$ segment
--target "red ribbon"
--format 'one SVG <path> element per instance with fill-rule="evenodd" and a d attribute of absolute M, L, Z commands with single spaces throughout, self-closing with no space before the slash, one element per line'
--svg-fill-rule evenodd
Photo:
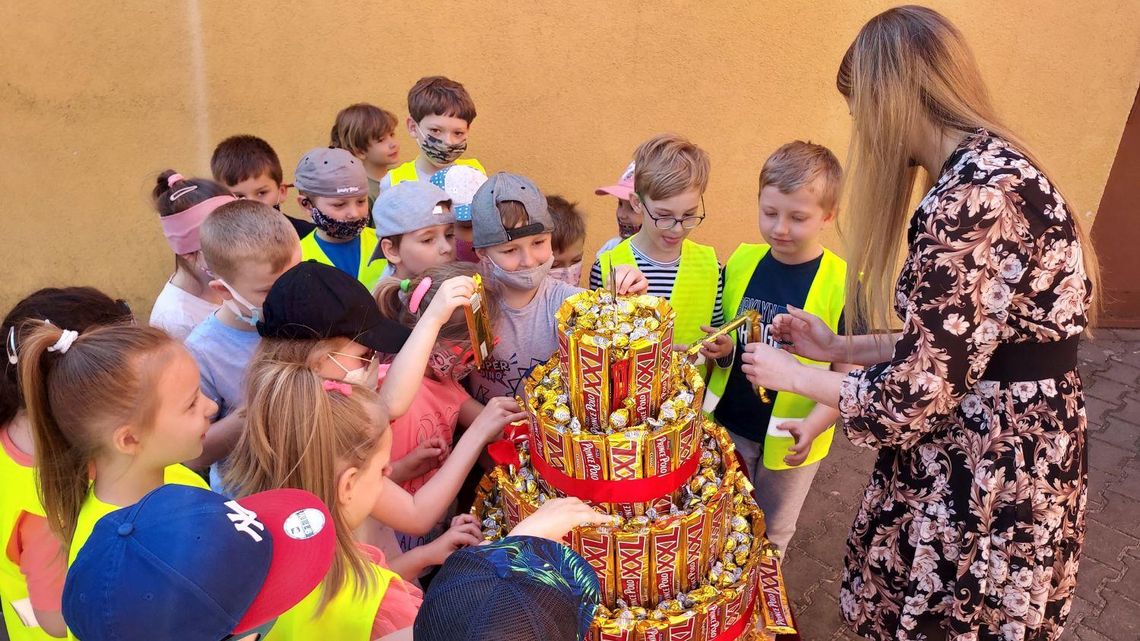
<path fill-rule="evenodd" d="M 699 450 L 687 460 L 676 470 L 668 474 L 640 479 L 614 480 L 590 480 L 573 478 L 554 468 L 539 455 L 537 451 L 532 449 L 531 454 L 531 462 L 537 472 L 552 486 L 565 494 L 596 503 L 625 503 L 648 502 L 671 493 L 693 476 L 697 469 L 700 459 Z"/>
<path fill-rule="evenodd" d="M 517 443 L 528 439 L 528 425 L 523 422 L 509 424 L 504 429 L 502 438 L 487 445 L 487 453 L 497 466 L 510 466 L 519 467 L 520 463 L 517 448 Z"/>

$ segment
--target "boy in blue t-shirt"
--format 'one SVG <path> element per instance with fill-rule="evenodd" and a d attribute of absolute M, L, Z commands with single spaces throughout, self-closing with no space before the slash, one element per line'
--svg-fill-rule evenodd
<path fill-rule="evenodd" d="M 842 171 L 836 157 L 824 146 L 798 141 L 781 146 L 764 164 L 759 177 L 759 227 L 766 244 L 742 244 L 725 265 L 723 302 L 725 318 L 734 318 L 747 309 L 759 312 L 758 339 L 768 341 L 768 324 L 791 305 L 819 316 L 835 331 L 841 331 L 846 263 L 819 243 L 820 232 L 835 218 Z M 741 371 L 744 344 L 757 339 L 740 330 L 731 367 L 717 367 L 710 379 L 705 409 L 729 431 L 755 485 L 754 495 L 765 516 L 769 540 L 785 551 L 795 529 L 796 521 L 821 459 L 827 455 L 838 411 L 794 394 L 767 389 L 762 397 Z M 816 366 L 845 370 L 850 367 L 835 364 L 811 363 Z"/>

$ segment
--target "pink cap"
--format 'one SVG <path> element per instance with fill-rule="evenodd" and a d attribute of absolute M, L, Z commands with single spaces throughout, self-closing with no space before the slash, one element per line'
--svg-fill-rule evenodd
<path fill-rule="evenodd" d="M 199 229 L 207 215 L 222 205 L 237 200 L 232 196 L 215 196 L 195 205 L 181 212 L 160 218 L 163 231 L 169 245 L 175 253 L 180 255 L 192 253 L 201 250 Z"/>
<path fill-rule="evenodd" d="M 634 174 L 635 164 L 631 161 L 619 179 L 618 183 L 614 185 L 597 188 L 595 191 L 596 195 L 611 195 L 621 200 L 629 200 L 631 194 L 634 188 Z"/>

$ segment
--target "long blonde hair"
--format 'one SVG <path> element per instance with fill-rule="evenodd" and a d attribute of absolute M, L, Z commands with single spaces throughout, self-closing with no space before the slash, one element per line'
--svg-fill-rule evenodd
<path fill-rule="evenodd" d="M 895 7 L 874 17 L 862 28 L 844 56 L 837 75 L 837 89 L 850 100 L 854 124 L 845 183 L 849 214 L 840 225 L 850 264 L 847 274 L 847 328 L 861 325 L 869 330 L 887 330 L 899 257 L 911 209 L 910 205 L 917 173 L 909 158 L 909 142 L 925 121 L 949 132 L 969 133 L 982 128 L 1011 144 L 1041 168 L 1024 143 L 999 121 L 973 55 L 961 32 L 941 14 L 921 6 Z M 1099 299 L 1099 273 L 1096 255 L 1085 227 L 1075 214 L 1072 218 L 1081 242 L 1086 273 L 1092 284 L 1092 301 L 1089 314 L 1091 326 Z"/>
<path fill-rule="evenodd" d="M 329 507 L 336 533 L 337 551 L 323 584 L 318 613 L 345 586 L 351 573 L 358 596 L 375 588 L 374 575 L 354 542 L 338 498 L 338 478 L 349 467 L 363 468 L 373 455 L 388 424 L 378 397 L 373 390 L 353 385 L 347 395 L 338 388 L 325 390 L 324 380 L 304 363 L 262 359 L 253 361 L 247 376 L 246 424 L 224 473 L 224 483 L 239 496 L 284 487 L 306 490 L 316 495 Z M 371 406 L 381 409 L 380 424 L 371 422 Z"/>

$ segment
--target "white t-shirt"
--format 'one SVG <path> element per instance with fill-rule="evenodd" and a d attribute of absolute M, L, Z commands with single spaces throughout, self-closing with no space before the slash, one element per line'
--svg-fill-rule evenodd
<path fill-rule="evenodd" d="M 600 256 L 604 253 L 611 250 L 619 244 L 624 239 L 620 236 L 616 236 L 606 241 L 596 253 L 596 259 L 600 259 Z"/>
<path fill-rule="evenodd" d="M 218 305 L 197 297 L 175 286 L 172 282 L 168 281 L 154 303 L 148 325 L 163 330 L 178 340 L 185 340 L 193 328 L 210 316 L 218 309 Z"/>

